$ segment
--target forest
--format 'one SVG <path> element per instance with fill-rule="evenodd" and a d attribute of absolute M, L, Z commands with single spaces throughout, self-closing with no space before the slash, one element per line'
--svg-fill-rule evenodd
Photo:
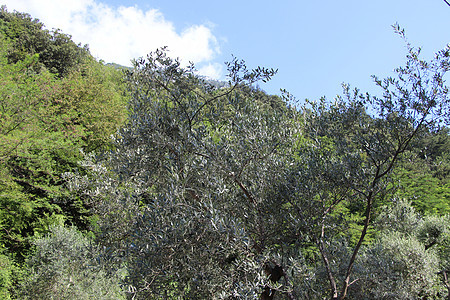
<path fill-rule="evenodd" d="M 298 100 L 286 90 L 280 96 L 267 94 L 260 86 L 277 74 L 277 70 L 260 67 L 248 69 L 244 61 L 236 58 L 226 63 L 228 74 L 226 81 L 213 81 L 198 75 L 194 65 L 184 66 L 163 47 L 134 60 L 132 69 L 95 60 L 87 47 L 73 42 L 71 36 L 58 30 L 48 30 L 43 23 L 26 13 L 10 12 L 3 5 L 0 14 L 0 299 L 422 299 L 450 299 L 450 96 L 446 81 L 450 67 L 450 45 L 438 51 L 431 60 L 421 59 L 420 50 L 409 43 L 404 30 L 399 25 L 393 25 L 393 34 L 404 40 L 406 61 L 395 70 L 396 77 L 372 78 L 380 93 L 372 96 L 345 83 L 342 94 L 333 99 Z"/>

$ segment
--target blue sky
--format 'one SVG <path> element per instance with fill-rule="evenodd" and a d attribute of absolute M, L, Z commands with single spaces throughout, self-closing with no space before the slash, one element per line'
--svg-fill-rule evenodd
<path fill-rule="evenodd" d="M 182 1 L 160 0 L 135 1 L 113 0 L 5 0 L 8 10 L 17 10 L 27 12 L 43 21 L 50 28 L 60 28 L 65 32 L 73 35 L 74 41 L 90 44 L 91 52 L 98 58 L 125 64 L 132 58 L 142 56 L 158 47 L 167 45 L 174 56 L 180 56 L 184 61 L 193 60 L 202 73 L 224 80 L 225 71 L 224 62 L 230 60 L 233 55 L 246 61 L 249 67 L 262 66 L 276 68 L 280 71 L 270 83 L 259 86 L 271 94 L 279 94 L 279 89 L 284 88 L 300 100 L 307 98 L 316 100 L 323 96 L 331 99 L 341 92 L 341 83 L 346 83 L 372 93 L 378 92 L 371 79 L 372 74 L 384 77 L 392 74 L 392 70 L 405 61 L 405 46 L 402 40 L 394 34 L 391 25 L 397 22 L 405 29 L 409 40 L 413 45 L 422 47 L 424 57 L 430 58 L 433 53 L 445 47 L 450 41 L 450 7 L 442 0 L 390 0 L 366 1 L 362 0 L 320 1 L 280 0 L 276 1 L 252 0 L 204 1 L 198 0 Z"/>

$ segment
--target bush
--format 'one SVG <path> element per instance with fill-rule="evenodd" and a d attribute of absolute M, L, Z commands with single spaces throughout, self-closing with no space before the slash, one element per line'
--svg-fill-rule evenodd
<path fill-rule="evenodd" d="M 8 256 L 5 255 L 0 252 L 0 298 L 6 300 L 11 299 L 9 290 L 12 286 L 13 265 L 11 261 Z"/>
<path fill-rule="evenodd" d="M 124 294 L 120 288 L 118 278 L 115 274 L 108 273 L 101 266 L 99 262 L 101 257 L 96 247 L 78 231 L 74 228 L 52 227 L 49 234 L 42 238 L 35 240 L 34 244 L 36 248 L 34 254 L 29 257 L 27 261 L 31 274 L 26 282 L 22 286 L 21 297 L 25 299 L 125 299 Z"/>

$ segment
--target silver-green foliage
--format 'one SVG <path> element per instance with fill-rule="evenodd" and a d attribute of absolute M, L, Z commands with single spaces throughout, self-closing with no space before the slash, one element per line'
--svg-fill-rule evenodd
<path fill-rule="evenodd" d="M 444 299 L 447 295 L 441 272 L 448 267 L 449 237 L 450 224 L 447 216 L 438 217 L 434 216 L 423 217 L 416 213 L 409 203 L 404 200 L 396 200 L 392 207 L 385 207 L 374 223 L 380 233 L 375 242 L 364 249 L 360 259 L 357 264 L 356 272 L 357 280 L 350 288 L 352 299 L 358 299 L 362 297 L 366 299 L 416 299 L 424 297 L 434 299 Z"/>
<path fill-rule="evenodd" d="M 240 61 L 234 61 L 228 65 L 230 73 L 230 86 L 223 88 L 214 88 L 203 82 L 188 69 L 180 68 L 179 63 L 168 58 L 163 51 L 157 51 L 144 60 L 137 61 L 135 69 L 129 73 L 131 99 L 129 124 L 122 130 L 115 149 L 104 162 L 115 175 L 98 181 L 75 177 L 71 179 L 72 189 L 82 191 L 93 199 L 99 218 L 99 243 L 110 246 L 114 249 L 110 254 L 113 260 L 122 261 L 128 270 L 126 285 L 134 297 L 141 298 L 193 297 L 198 298 L 227 297 L 256 297 L 269 282 L 265 272 L 266 265 L 281 264 L 280 253 L 282 246 L 295 241 L 295 231 L 288 230 L 290 217 L 280 212 L 286 209 L 278 191 L 280 183 L 287 181 L 287 169 L 294 159 L 290 152 L 297 137 L 296 113 L 286 106 L 282 109 L 272 109 L 267 103 L 254 101 L 251 94 L 240 89 L 243 85 L 270 78 L 274 71 L 259 68 L 249 72 Z M 289 283 L 285 281 L 284 290 L 289 290 Z"/>
<path fill-rule="evenodd" d="M 359 295 L 365 295 L 366 299 L 415 299 L 426 296 L 436 298 L 436 291 L 440 284 L 438 274 L 437 276 L 439 261 L 435 251 L 426 251 L 425 246 L 418 241 L 416 237 L 412 236 L 405 236 L 397 232 L 392 233 L 382 235 L 373 246 L 364 253 L 361 258 L 362 269 L 364 276 L 360 278 L 361 282 L 356 284 L 361 290 Z"/>
<path fill-rule="evenodd" d="M 231 83 L 227 88 L 213 89 L 192 75 L 191 71 L 180 69 L 178 63 L 167 58 L 163 52 L 158 52 L 147 60 L 138 61 L 129 79 L 132 96 L 132 112 L 128 126 L 122 132 L 122 137 L 111 160 L 117 174 L 127 181 L 132 182 L 143 193 L 135 196 L 144 204 L 131 233 L 132 237 L 127 248 L 129 255 L 129 283 L 138 296 L 166 297 L 171 296 L 205 298 L 227 296 L 255 297 L 267 281 L 263 271 L 264 263 L 275 243 L 273 231 L 280 230 L 281 221 L 278 212 L 280 206 L 275 189 L 285 174 L 284 169 L 290 157 L 287 153 L 294 134 L 289 115 L 294 112 L 270 110 L 238 90 L 240 85 L 270 77 L 270 71 L 261 69 L 247 71 L 241 62 L 236 61 L 229 65 Z"/>
<path fill-rule="evenodd" d="M 99 263 L 101 259 L 98 249 L 90 241 L 74 228 L 59 227 L 52 227 L 49 234 L 34 241 L 36 249 L 27 261 L 30 274 L 28 278 L 23 284 L 20 297 L 24 299 L 123 299 L 124 295 L 121 291 L 117 277 L 106 272 Z"/>

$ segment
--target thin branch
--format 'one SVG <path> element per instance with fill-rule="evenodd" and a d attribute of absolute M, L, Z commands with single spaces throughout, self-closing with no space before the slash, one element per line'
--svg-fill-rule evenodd
<path fill-rule="evenodd" d="M 450 6 L 450 3 L 446 0 L 444 0 L 445 3 Z"/>
<path fill-rule="evenodd" d="M 332 294 L 332 299 L 337 299 L 338 295 L 338 292 L 336 282 L 327 256 L 325 252 L 324 241 L 323 242 L 324 234 L 324 225 L 322 222 L 321 234 L 319 240 L 317 241 L 320 253 L 322 257 L 323 262 L 327 272 L 327 274 L 329 281 Z"/>
<path fill-rule="evenodd" d="M 369 192 L 366 199 L 367 201 L 366 207 L 365 214 L 364 226 L 357 244 L 354 249 L 349 263 L 347 269 L 345 279 L 343 285 L 341 294 L 339 299 L 345 299 L 347 295 L 348 288 L 350 284 L 350 276 L 352 272 L 353 266 L 360 248 L 361 247 L 367 233 L 371 218 L 373 198 L 374 196 L 374 190 L 377 184 L 380 177 L 379 176 L 380 169 L 377 167 L 377 171 L 371 184 Z"/>
<path fill-rule="evenodd" d="M 208 159 L 211 157 L 205 154 L 203 154 L 199 152 L 193 152 L 194 155 L 197 155 Z"/>
<path fill-rule="evenodd" d="M 239 187 L 241 189 L 248 199 L 252 201 L 255 206 L 257 206 L 257 202 L 255 198 L 253 196 L 247 189 L 237 178 L 234 174 L 229 174 L 232 176 L 233 180 Z"/>
<path fill-rule="evenodd" d="M 268 153 L 264 155 L 259 155 L 258 157 L 258 153 L 256 149 L 255 152 L 256 152 L 254 156 L 246 160 L 240 170 L 237 176 L 235 176 L 239 178 L 246 167 L 249 163 L 255 160 L 264 160 L 275 152 L 280 143 L 276 143 L 274 147 Z"/>
<path fill-rule="evenodd" d="M 296 298 L 294 294 L 293 290 L 288 290 L 286 293 L 289 299 L 290 300 L 295 300 Z M 290 281 L 289 282 L 289 278 L 287 274 L 284 270 L 283 268 L 283 276 L 285 280 L 286 284 L 286 286 L 288 286 Z"/>
<path fill-rule="evenodd" d="M 191 123 L 203 108 L 210 103 L 219 98 L 226 96 L 230 94 L 234 91 L 238 84 L 236 83 L 235 85 L 231 87 L 231 89 L 225 92 L 215 96 L 207 100 L 196 110 L 192 116 L 193 117 L 189 117 L 189 123 Z M 198 93 L 194 91 L 197 95 L 199 95 Z M 200 97 L 204 98 L 203 96 Z"/>
<path fill-rule="evenodd" d="M 399 144 L 397 149 L 392 158 L 387 168 L 382 173 L 378 174 L 377 173 L 376 179 L 382 178 L 383 177 L 391 171 L 394 165 L 398 159 L 398 156 L 405 152 L 405 151 L 414 137 L 416 136 L 418 131 L 422 128 L 422 126 L 425 121 L 426 117 L 429 113 L 430 109 L 430 107 L 429 107 L 416 127 L 413 131 L 406 139 L 403 143 Z"/>
<path fill-rule="evenodd" d="M 356 279 L 349 283 L 349 287 L 350 286 L 359 280 L 359 278 Z"/>
<path fill-rule="evenodd" d="M 348 186 L 345 190 L 345 192 L 340 196 L 342 197 L 336 197 L 335 199 L 330 205 L 323 213 L 322 216 L 325 217 L 334 207 L 335 206 L 345 199 L 349 189 Z"/>

